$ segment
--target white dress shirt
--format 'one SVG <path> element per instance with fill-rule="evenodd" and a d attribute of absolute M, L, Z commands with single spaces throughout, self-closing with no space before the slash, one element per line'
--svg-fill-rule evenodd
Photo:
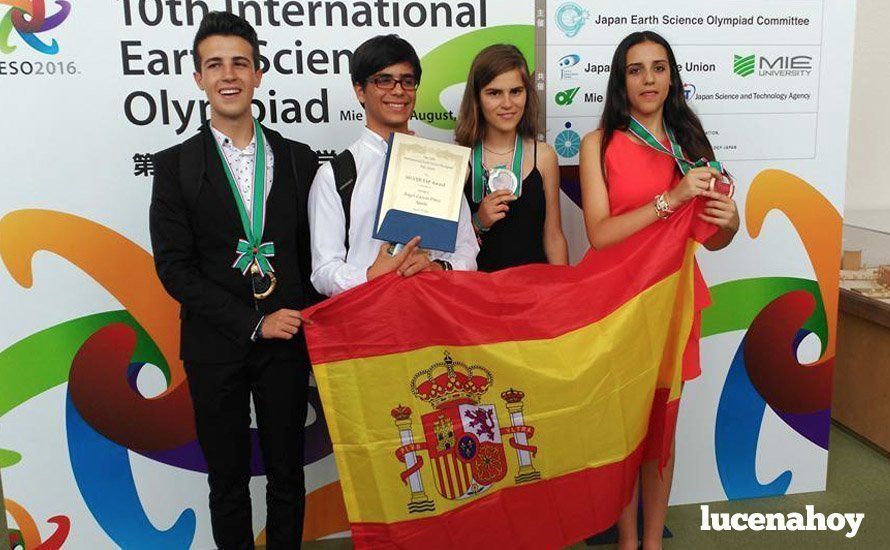
<path fill-rule="evenodd" d="M 249 219 L 252 221 L 252 209 L 255 159 L 256 155 L 256 134 L 244 149 L 237 148 L 229 137 L 211 125 L 212 132 L 228 163 L 229 168 L 236 183 Z M 269 141 L 264 139 L 266 166 L 264 196 L 264 203 L 268 198 L 272 184 L 274 172 L 274 158 Z"/>
<path fill-rule="evenodd" d="M 248 218 L 252 221 L 252 210 L 255 160 L 256 154 L 256 133 L 244 149 L 237 148 L 229 137 L 210 125 L 213 135 L 225 158 L 240 193 Z M 264 138 L 266 165 L 264 195 L 264 205 L 268 198 L 274 177 L 274 156 L 268 140 Z M 259 332 L 265 317 L 264 315 L 257 324 L 251 336 L 251 341 L 255 341 L 260 337 Z"/>
<path fill-rule="evenodd" d="M 312 264 L 311 282 L 319 292 L 327 296 L 333 296 L 367 281 L 367 271 L 376 259 L 383 241 L 372 238 L 388 145 L 386 141 L 368 128 L 364 128 L 360 139 L 348 147 L 355 159 L 357 176 L 350 205 L 349 249 L 347 254 L 345 243 L 345 217 L 340 197 L 335 187 L 335 180 L 331 164 L 327 163 L 320 167 L 311 187 L 308 200 L 308 212 L 311 240 Z M 475 270 L 479 248 L 471 223 L 471 214 L 466 199 L 462 196 L 455 253 L 430 251 L 430 258 L 448 261 L 454 270 Z"/>

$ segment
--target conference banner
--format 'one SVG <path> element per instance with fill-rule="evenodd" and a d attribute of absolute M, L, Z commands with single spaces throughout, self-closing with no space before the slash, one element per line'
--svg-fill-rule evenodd
<path fill-rule="evenodd" d="M 208 10 L 228 10 L 246 18 L 259 32 L 264 79 L 254 98 L 254 116 L 286 136 L 307 143 L 326 160 L 357 138 L 365 122 L 347 70 L 352 51 L 368 37 L 395 32 L 414 45 L 425 69 L 411 128 L 425 137 L 450 141 L 465 79 L 474 55 L 487 44 L 513 42 L 534 58 L 534 4 L 529 0 L 406 1 L 104 0 L 0 0 L 0 97 L 7 134 L 0 161 L 0 301 L 7 313 L 0 322 L 0 459 L 8 523 L 25 547 L 212 548 L 207 500 L 206 466 L 195 439 L 191 405 L 178 352 L 178 308 L 156 280 L 148 234 L 148 212 L 153 171 L 151 154 L 191 137 L 209 114 L 206 99 L 193 80 L 192 40 L 202 17 Z M 312 386 L 306 433 L 307 539 L 349 534 L 345 508 L 317 390 Z M 259 544 L 265 540 L 265 481 L 257 446 L 251 480 L 254 526 Z M 77 374 L 96 383 L 72 387 L 68 382 Z M 88 355 L 83 348 L 112 350 L 110 355 Z"/>
<path fill-rule="evenodd" d="M 829 393 L 837 310 L 837 269 L 845 173 L 854 15 L 854 4 L 822 0 L 678 1 L 664 5 L 638 0 L 318 0 L 0 0 L 0 98 L 7 135 L 0 158 L 0 331 L 0 472 L 11 535 L 25 547 L 211 548 L 205 464 L 195 439 L 191 407 L 178 351 L 178 308 L 156 280 L 148 235 L 148 209 L 153 171 L 151 154 L 191 136 L 210 112 L 193 79 L 192 38 L 205 11 L 228 10 L 245 17 L 259 32 L 264 79 L 255 96 L 254 115 L 284 135 L 305 142 L 327 160 L 354 140 L 365 122 L 348 76 L 348 60 L 357 45 L 376 34 L 395 32 L 415 45 L 425 70 L 410 128 L 424 137 L 450 141 L 470 61 L 483 46 L 500 42 L 515 43 L 538 70 L 535 83 L 546 98 L 546 137 L 558 152 L 563 172 L 563 222 L 575 263 L 586 251 L 576 167 L 579 139 L 598 124 L 612 50 L 624 34 L 644 28 L 655 29 L 674 44 L 689 103 L 698 112 L 718 155 L 736 175 L 743 227 L 728 250 L 696 255 L 711 289 L 712 305 L 702 313 L 702 377 L 685 385 L 679 411 L 673 503 L 736 499 L 824 489 L 828 451 Z M 307 539 L 350 535 L 350 522 L 320 396 L 313 382 L 306 431 Z M 258 543 L 264 542 L 264 471 L 260 460 L 252 465 L 253 519 Z M 479 403 L 492 405 L 501 429 L 512 425 L 503 393 L 510 377 L 494 373 L 494 385 Z M 387 437 L 401 438 L 392 410 L 401 403 L 386 404 Z M 445 359 L 444 348 L 434 353 L 406 377 Z M 426 408 L 411 407 L 417 443 Z M 538 414 L 530 391 L 524 399 L 527 420 Z M 528 446 L 550 437 L 538 424 Z M 476 361 L 448 345 L 453 361 Z M 404 472 L 406 465 L 393 455 L 389 468 Z M 540 455 L 532 463 L 545 465 L 556 454 Z M 71 386 L 78 373 L 94 383 Z M 406 485 L 397 477 L 397 489 L 410 499 Z M 514 459 L 516 447 L 505 448 L 505 456 Z"/>
<path fill-rule="evenodd" d="M 598 127 L 616 45 L 629 33 L 647 28 L 656 31 L 672 43 L 687 102 L 699 116 L 718 160 L 724 161 L 736 179 L 736 194 L 742 225 L 731 246 L 717 253 L 701 250 L 697 256 L 714 301 L 702 316 L 702 376 L 685 385 L 678 426 L 676 463 L 671 502 L 675 504 L 770 496 L 824 490 L 827 472 L 832 363 L 835 347 L 842 214 L 845 184 L 855 3 L 823 0 L 756 0 L 748 2 L 678 0 L 673 2 L 568 0 L 547 2 L 547 137 L 560 157 L 563 190 L 574 204 L 580 204 L 578 166 L 581 137 Z M 569 236 L 574 258 L 582 254 L 586 244 L 579 212 L 568 207 Z"/>

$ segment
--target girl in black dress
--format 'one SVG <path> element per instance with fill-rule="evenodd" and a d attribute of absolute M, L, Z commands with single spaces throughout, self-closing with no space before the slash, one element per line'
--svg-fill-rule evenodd
<path fill-rule="evenodd" d="M 546 263 L 564 265 L 568 263 L 567 244 L 561 228 L 559 204 L 559 171 L 556 153 L 550 145 L 536 140 L 538 104 L 525 58 L 515 46 L 502 44 L 487 47 L 476 56 L 471 67 L 461 105 L 455 137 L 458 144 L 473 148 L 471 175 L 465 190 L 473 215 L 473 224 L 480 239 L 480 252 L 477 258 L 478 270 L 488 272 L 530 263 Z"/>

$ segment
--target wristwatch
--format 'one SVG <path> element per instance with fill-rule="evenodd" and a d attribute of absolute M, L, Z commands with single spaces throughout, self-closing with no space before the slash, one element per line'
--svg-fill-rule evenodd
<path fill-rule="evenodd" d="M 432 262 L 437 264 L 441 267 L 443 271 L 449 271 L 453 270 L 451 263 L 447 261 L 438 259 L 434 259 L 436 260 L 432 260 Z"/>

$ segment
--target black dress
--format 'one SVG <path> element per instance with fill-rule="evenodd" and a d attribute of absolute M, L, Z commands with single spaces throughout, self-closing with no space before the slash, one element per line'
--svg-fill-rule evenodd
<path fill-rule="evenodd" d="M 477 257 L 478 271 L 491 272 L 511 267 L 533 263 L 547 263 L 543 242 L 546 203 L 543 187 L 543 178 L 536 165 L 536 154 L 537 144 L 535 140 L 534 151 L 534 167 L 523 181 L 520 197 L 509 204 L 510 209 L 505 218 L 498 221 L 487 232 L 481 233 L 480 251 Z M 471 183 L 469 181 L 464 190 L 472 212 L 477 213 L 479 204 L 473 202 Z"/>

